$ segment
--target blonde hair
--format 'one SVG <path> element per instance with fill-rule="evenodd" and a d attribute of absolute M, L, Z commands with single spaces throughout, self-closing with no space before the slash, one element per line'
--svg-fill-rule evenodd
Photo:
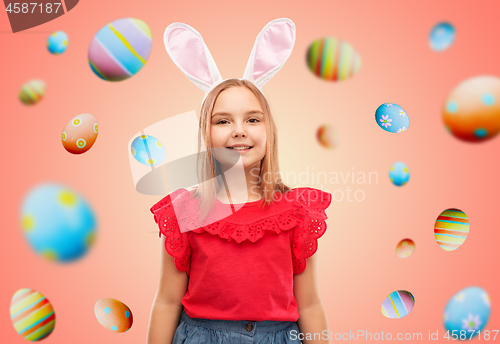
<path fill-rule="evenodd" d="M 254 93 L 262 108 L 266 124 L 266 146 L 265 155 L 260 164 L 259 178 L 262 195 L 262 204 L 267 205 L 271 204 L 276 192 L 283 193 L 291 189 L 281 181 L 279 170 L 277 143 L 277 129 L 272 117 L 269 105 L 265 97 L 255 85 L 251 81 L 236 79 L 229 79 L 219 84 L 209 92 L 201 107 L 198 142 L 198 154 L 197 167 L 199 184 L 195 195 L 199 197 L 198 207 L 202 212 L 201 217 L 204 217 L 213 206 L 214 199 L 219 189 L 224 186 L 220 177 L 216 179 L 216 176 L 222 176 L 221 166 L 212 153 L 211 148 L 211 119 L 216 101 L 221 92 L 232 87 L 245 87 Z M 202 152 L 203 144 L 206 149 L 206 153 Z"/>

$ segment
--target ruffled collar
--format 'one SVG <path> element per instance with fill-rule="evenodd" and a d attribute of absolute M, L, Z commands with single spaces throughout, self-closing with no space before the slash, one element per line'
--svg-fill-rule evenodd
<path fill-rule="evenodd" d="M 267 231 L 271 231 L 277 234 L 292 229 L 304 221 L 305 217 L 312 215 L 316 218 L 325 219 L 324 209 L 330 204 L 330 195 L 317 189 L 307 188 L 296 188 L 278 196 L 276 201 L 268 205 L 263 205 L 260 200 L 243 204 L 225 204 L 217 200 L 211 212 L 202 221 L 198 221 L 196 206 L 198 201 L 190 192 L 184 189 L 176 191 L 164 205 L 169 207 L 173 216 L 176 216 L 181 233 L 200 233 L 204 232 L 221 237 L 229 242 L 233 240 L 240 243 L 246 240 L 255 242 L 264 236 Z"/>

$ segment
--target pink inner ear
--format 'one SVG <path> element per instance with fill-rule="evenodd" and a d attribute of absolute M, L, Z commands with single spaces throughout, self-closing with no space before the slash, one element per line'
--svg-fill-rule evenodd
<path fill-rule="evenodd" d="M 168 39 L 168 43 L 170 54 L 178 65 L 182 67 L 186 73 L 203 81 L 209 84 L 212 84 L 206 56 L 204 50 L 204 45 L 201 39 L 191 31 L 183 27 L 178 27 L 173 29 L 169 32 Z"/>
<path fill-rule="evenodd" d="M 293 46 L 293 31 L 289 23 L 281 22 L 282 23 L 277 23 L 268 28 L 265 33 L 261 36 L 256 48 L 254 66 L 253 72 L 254 80 L 256 80 L 272 69 L 284 62 L 290 54 Z"/>

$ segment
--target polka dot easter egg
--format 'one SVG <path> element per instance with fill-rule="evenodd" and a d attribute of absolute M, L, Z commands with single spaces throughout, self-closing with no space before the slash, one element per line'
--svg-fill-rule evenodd
<path fill-rule="evenodd" d="M 45 94 L 45 90 L 46 86 L 44 81 L 40 80 L 32 80 L 23 85 L 19 93 L 19 97 L 22 102 L 26 105 L 33 105 L 39 102 L 43 98 Z"/>
<path fill-rule="evenodd" d="M 62 54 L 66 51 L 68 44 L 68 37 L 66 33 L 62 31 L 58 31 L 53 33 L 49 36 L 49 37 L 47 41 L 47 47 L 50 53 L 56 55 Z"/>
<path fill-rule="evenodd" d="M 310 44 L 307 53 L 307 64 L 310 71 L 321 79 L 329 81 L 340 81 L 345 80 L 357 74 L 360 68 L 361 62 L 359 54 L 354 50 L 350 44 L 333 37 L 329 37 L 316 40 Z"/>
<path fill-rule="evenodd" d="M 410 239 L 404 239 L 399 242 L 396 248 L 396 253 L 399 258 L 406 258 L 408 257 L 414 252 L 415 248 L 415 243 Z"/>
<path fill-rule="evenodd" d="M 451 46 L 455 39 L 455 28 L 449 23 L 443 22 L 435 25 L 431 31 L 429 38 L 429 42 L 432 49 L 436 51 L 441 51 L 445 50 Z"/>
<path fill-rule="evenodd" d="M 61 137 L 63 146 L 69 153 L 76 154 L 81 154 L 87 152 L 94 144 L 97 138 L 98 132 L 98 124 L 96 119 L 93 115 L 87 114 L 81 114 L 71 119 L 64 128 Z"/>
<path fill-rule="evenodd" d="M 460 291 L 451 298 L 445 308 L 443 319 L 445 328 L 449 333 L 450 339 L 452 333 L 462 337 L 457 338 L 463 340 L 473 338 L 481 331 L 481 340 L 487 339 L 487 332 L 483 331 L 489 319 L 491 308 L 489 295 L 485 290 L 479 287 L 469 287 Z M 489 339 L 493 339 L 494 331 L 491 335 Z"/>
<path fill-rule="evenodd" d="M 317 139 L 318 141 L 323 147 L 331 149 L 336 147 L 338 144 L 338 135 L 337 133 L 331 126 L 327 125 L 323 125 L 318 129 L 317 134 Z"/>
<path fill-rule="evenodd" d="M 94 73 L 103 80 L 112 81 L 119 81 L 124 80 L 136 74 L 145 64 L 149 57 L 152 46 L 152 36 L 151 31 L 147 24 L 139 19 L 131 18 L 124 18 L 112 22 L 103 27 L 96 35 L 89 46 L 88 59 L 91 68 Z"/>
<path fill-rule="evenodd" d="M 409 117 L 407 113 L 399 105 L 391 103 L 384 103 L 378 107 L 375 114 L 375 118 L 377 123 L 380 127 L 386 131 L 393 133 L 401 133 L 407 130 L 409 126 Z"/>
<path fill-rule="evenodd" d="M 94 242 L 96 233 L 96 220 L 92 210 L 85 200 L 69 188 L 55 184 L 43 184 L 30 191 L 23 203 L 21 213 L 21 225 L 26 238 L 29 244 L 36 253 L 51 261 L 66 262 L 74 261 L 85 255 Z"/>
<path fill-rule="evenodd" d="M 451 208 L 442 212 L 437 219 L 434 226 L 434 232 L 436 241 L 441 248 L 447 251 L 453 251 L 462 245 L 467 237 L 469 232 L 469 221 L 467 216 L 462 210 Z"/>
<path fill-rule="evenodd" d="M 135 159 L 142 164 L 150 166 L 159 165 L 165 160 L 166 156 L 166 150 L 162 143 L 157 139 L 152 136 L 148 135 L 141 135 L 134 139 L 131 145 L 131 152 Z"/>
<path fill-rule="evenodd" d="M 410 292 L 402 290 L 398 290 L 400 291 L 395 291 L 388 295 L 383 302 L 381 307 L 381 311 L 384 316 L 388 318 L 394 319 L 401 318 L 409 314 L 412 310 L 414 306 L 415 301 L 413 296 Z"/>
<path fill-rule="evenodd" d="M 445 102 L 443 113 L 443 120 L 446 128 L 452 135 L 461 140 L 471 142 L 479 142 L 488 140 L 496 136 L 500 130 L 500 78 L 489 76 L 479 76 L 464 81 L 457 86 L 449 95 Z"/>
<path fill-rule="evenodd" d="M 389 173 L 389 177 L 392 183 L 396 186 L 402 186 L 408 183 L 410 176 L 410 174 L 409 169 L 405 163 L 401 162 L 397 162 L 391 166 Z"/>
<path fill-rule="evenodd" d="M 132 313 L 128 306 L 121 302 L 117 300 L 110 298 L 105 298 L 97 301 L 94 307 L 94 312 L 97 319 L 100 324 L 105 328 L 111 331 L 116 332 L 124 332 L 128 331 L 131 327 L 133 323 L 133 318 Z"/>
<path fill-rule="evenodd" d="M 18 334 L 24 338 L 31 341 L 38 341 L 46 338 L 53 332 L 55 325 L 55 313 L 52 305 L 47 298 L 40 293 L 31 289 L 25 288 L 17 291 L 11 299 L 10 310 L 10 316 L 14 327 Z"/>

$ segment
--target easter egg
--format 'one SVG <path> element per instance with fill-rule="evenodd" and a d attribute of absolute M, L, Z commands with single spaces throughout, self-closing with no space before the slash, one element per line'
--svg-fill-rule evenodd
<path fill-rule="evenodd" d="M 441 51 L 449 48 L 453 42 L 455 38 L 455 29 L 451 24 L 444 22 L 435 25 L 432 29 L 429 38 L 429 42 L 432 49 L 436 51 Z"/>
<path fill-rule="evenodd" d="M 96 233 L 96 221 L 93 211 L 84 199 L 72 190 L 66 187 L 55 184 L 43 184 L 30 191 L 23 203 L 21 211 L 21 225 L 25 236 L 29 244 L 36 253 L 51 261 L 66 262 L 77 260 L 83 256 L 93 244 Z"/>
<path fill-rule="evenodd" d="M 166 156 L 166 150 L 162 143 L 157 139 L 152 136 L 148 135 L 141 135 L 134 139 L 131 145 L 131 152 L 135 159 L 142 164 L 150 166 L 161 164 L 165 160 Z"/>
<path fill-rule="evenodd" d="M 443 317 L 445 330 L 449 331 L 448 337 L 452 338 L 452 333 L 460 337 L 454 339 L 468 339 L 473 338 L 481 331 L 481 339 L 487 339 L 488 331 L 482 331 L 485 327 L 489 319 L 491 308 L 489 295 L 485 290 L 479 287 L 469 287 L 460 291 L 451 298 L 446 305 Z M 493 339 L 494 331 L 492 333 L 489 339 Z"/>
<path fill-rule="evenodd" d="M 452 135 L 461 140 L 471 142 L 481 142 L 492 138 L 498 134 L 500 130 L 500 78 L 489 76 L 478 76 L 464 81 L 452 90 L 445 102 L 443 113 L 443 120 L 446 128 Z"/>
<path fill-rule="evenodd" d="M 408 168 L 407 165 L 402 162 L 397 162 L 391 166 L 389 173 L 389 177 L 392 183 L 396 186 L 402 186 L 406 184 L 409 180 L 410 176 L 410 173 Z"/>
<path fill-rule="evenodd" d="M 96 119 L 93 115 L 87 114 L 81 114 L 71 119 L 64 128 L 61 137 L 63 146 L 69 153 L 76 154 L 82 154 L 89 150 L 95 142 L 98 134 L 98 124 Z"/>
<path fill-rule="evenodd" d="M 133 318 L 132 313 L 128 306 L 121 302 L 117 300 L 110 298 L 105 298 L 97 301 L 94 307 L 94 312 L 97 319 L 100 324 L 105 328 L 112 331 L 117 332 L 124 332 L 128 331 L 131 327 L 133 323 Z"/>
<path fill-rule="evenodd" d="M 49 37 L 47 41 L 47 47 L 50 53 L 57 55 L 64 53 L 66 51 L 68 44 L 68 37 L 66 33 L 62 31 L 58 31 L 53 33 L 49 36 Z"/>
<path fill-rule="evenodd" d="M 328 37 L 313 41 L 310 45 L 307 52 L 307 64 L 310 71 L 317 76 L 324 80 L 333 81 L 340 81 L 345 80 L 357 74 L 360 68 L 361 60 L 359 55 L 349 43 L 332 37 Z"/>
<path fill-rule="evenodd" d="M 399 258 L 404 258 L 408 257 L 412 254 L 415 249 L 415 243 L 410 239 L 402 239 L 398 244 L 396 248 L 396 253 Z"/>
<path fill-rule="evenodd" d="M 338 137 L 337 133 L 331 126 L 327 125 L 323 125 L 318 129 L 317 134 L 317 139 L 320 144 L 324 147 L 327 148 L 331 148 L 329 149 L 336 147 L 338 144 Z"/>
<path fill-rule="evenodd" d="M 139 19 L 131 18 L 124 18 L 112 22 L 100 29 L 93 39 L 90 44 L 88 55 L 88 61 L 93 72 L 102 79 L 109 81 L 120 81 L 128 78 L 136 74 L 145 64 L 150 54 L 152 46 L 152 36 L 151 31 L 147 24 Z"/>
<path fill-rule="evenodd" d="M 24 288 L 17 291 L 12 297 L 10 307 L 10 316 L 14 327 L 18 334 L 24 338 L 31 341 L 39 341 L 49 336 L 55 328 L 55 313 L 52 305 L 47 298 L 37 291 L 28 288 Z"/>
<path fill-rule="evenodd" d="M 384 103 L 378 107 L 375 114 L 375 118 L 377 123 L 380 127 L 386 131 L 393 133 L 401 133 L 407 130 L 409 126 L 409 119 L 408 115 L 399 105 L 391 103 Z"/>
<path fill-rule="evenodd" d="M 19 97 L 22 102 L 26 105 L 32 105 L 37 103 L 44 97 L 45 93 L 45 89 L 46 87 L 44 81 L 40 80 L 32 80 L 23 85 L 19 93 Z"/>
<path fill-rule="evenodd" d="M 401 318 L 409 314 L 412 310 L 414 306 L 415 301 L 413 296 L 410 292 L 402 290 L 398 290 L 400 291 L 395 291 L 388 295 L 383 302 L 381 307 L 381 311 L 384 316 L 388 318 L 394 319 Z"/>
<path fill-rule="evenodd" d="M 451 208 L 442 212 L 438 217 L 435 223 L 434 227 L 435 239 L 440 247 L 447 251 L 453 251 L 463 244 L 469 232 L 469 221 L 467 216 L 462 210 Z"/>

